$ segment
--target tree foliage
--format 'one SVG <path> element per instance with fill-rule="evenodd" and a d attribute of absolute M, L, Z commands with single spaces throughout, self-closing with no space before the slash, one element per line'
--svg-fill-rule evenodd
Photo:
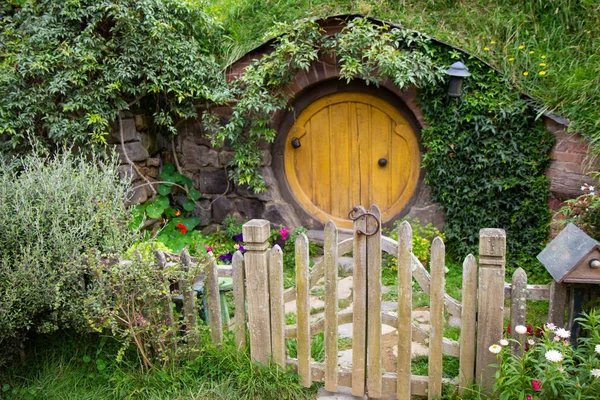
<path fill-rule="evenodd" d="M 197 100 L 219 100 L 222 75 L 216 56 L 219 48 L 220 26 L 204 13 L 201 2 L 192 0 L 83 0 L 77 1 L 37 0 L 23 2 L 22 7 L 14 6 L 2 10 L 0 24 L 0 143 L 5 149 L 22 147 L 28 134 L 45 138 L 48 143 L 87 145 L 92 142 L 101 143 L 119 111 L 145 105 L 156 125 L 172 133 L 178 120 L 196 116 Z"/>

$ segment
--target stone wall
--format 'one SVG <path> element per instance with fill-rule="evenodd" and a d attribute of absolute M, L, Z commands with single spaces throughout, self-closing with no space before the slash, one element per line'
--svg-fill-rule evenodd
<path fill-rule="evenodd" d="M 187 121 L 180 126 L 178 134 L 172 142 L 155 133 L 151 133 L 144 116 L 122 113 L 124 147 L 129 157 L 150 182 L 156 182 L 164 162 L 179 163 L 183 174 L 191 178 L 194 185 L 202 194 L 193 215 L 200 217 L 200 225 L 205 233 L 213 232 L 228 214 L 233 214 L 241 221 L 254 218 L 265 218 L 275 225 L 319 227 L 318 223 L 307 218 L 281 189 L 284 184 L 283 169 L 272 160 L 277 156 L 274 152 L 273 145 L 263 144 L 263 155 L 261 169 L 268 191 L 257 194 L 243 186 L 238 186 L 228 179 L 228 166 L 234 156 L 232 148 L 227 145 L 220 149 L 213 148 L 198 119 Z M 589 143 L 579 135 L 566 133 L 566 126 L 554 116 L 544 116 L 546 127 L 556 136 L 556 143 L 551 153 L 552 161 L 546 173 L 551 180 L 550 208 L 556 210 L 564 200 L 575 197 L 582 193 L 580 188 L 583 183 L 592 183 L 586 172 L 586 166 L 590 164 L 588 153 Z M 436 203 L 431 201 L 430 190 L 424 182 L 419 188 L 414 202 L 406 212 L 409 216 L 418 218 L 425 223 L 431 222 L 441 228 L 444 222 L 444 214 Z M 126 162 L 117 123 L 107 140 L 121 156 L 123 164 L 120 168 L 121 176 L 132 176 L 134 180 L 131 203 L 142 203 L 153 196 L 153 191 Z M 319 82 L 320 77 L 330 77 L 311 70 L 296 78 L 288 90 L 295 95 L 307 87 Z M 419 123 L 423 121 L 415 101 L 416 91 L 412 89 L 405 92 L 393 91 L 409 105 Z M 281 123 L 282 115 L 278 114 L 274 119 L 275 123 Z M 176 199 L 186 201 L 182 192 Z"/>

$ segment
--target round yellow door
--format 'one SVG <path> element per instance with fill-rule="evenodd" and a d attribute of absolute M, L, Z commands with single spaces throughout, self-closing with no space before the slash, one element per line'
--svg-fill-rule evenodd
<path fill-rule="evenodd" d="M 369 94 L 353 92 L 344 92 L 329 95 L 317 100 L 302 111 L 288 133 L 285 144 L 284 157 L 285 173 L 293 194 L 304 209 L 314 217 L 323 222 L 333 220 L 338 226 L 352 228 L 352 223 L 348 218 L 349 211 L 357 204 L 366 208 L 376 203 L 382 211 L 382 222 L 388 221 L 400 212 L 413 194 L 419 178 L 420 156 L 418 141 L 414 131 L 409 123 L 399 110 L 384 100 Z"/>

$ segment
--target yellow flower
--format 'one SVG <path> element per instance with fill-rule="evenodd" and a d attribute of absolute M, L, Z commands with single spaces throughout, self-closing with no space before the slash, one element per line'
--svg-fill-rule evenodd
<path fill-rule="evenodd" d="M 544 67 L 546 66 L 546 63 L 540 63 L 539 66 Z"/>
<path fill-rule="evenodd" d="M 530 51 L 529 54 L 534 54 L 534 51 Z"/>
<path fill-rule="evenodd" d="M 524 45 L 520 45 L 518 48 L 519 50 L 520 48 L 520 50 L 525 48 L 525 46 Z"/>
<path fill-rule="evenodd" d="M 526 70 L 524 73 L 523 71 L 523 76 L 528 76 L 528 72 Z"/>
<path fill-rule="evenodd" d="M 492 45 L 496 43 L 493 39 L 490 43 L 491 45 L 492 43 Z"/>
<path fill-rule="evenodd" d="M 546 59 L 546 56 L 544 55 L 541 56 L 542 59 Z"/>
<path fill-rule="evenodd" d="M 488 51 L 490 49 L 488 47 L 484 47 L 483 49 L 484 51 Z"/>
<path fill-rule="evenodd" d="M 507 60 L 510 62 L 514 61 L 514 58 L 512 57 Z"/>
<path fill-rule="evenodd" d="M 546 75 L 547 72 L 542 70 L 542 71 L 539 72 L 539 75 L 542 76 Z"/>

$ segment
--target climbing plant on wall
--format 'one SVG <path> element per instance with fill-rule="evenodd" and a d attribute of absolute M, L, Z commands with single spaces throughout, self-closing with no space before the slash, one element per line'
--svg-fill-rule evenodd
<path fill-rule="evenodd" d="M 521 99 L 518 92 L 510 90 L 509 86 L 493 69 L 479 61 L 471 59 L 467 64 L 473 75 L 467 79 L 462 98 L 448 100 L 445 86 L 428 86 L 421 91 L 419 99 L 425 119 L 430 125 L 421 132 L 426 151 L 423 165 L 427 172 L 426 181 L 430 186 L 433 199 L 441 204 L 446 213 L 446 236 L 454 253 L 463 256 L 469 252 L 477 253 L 479 228 L 496 227 L 507 230 L 507 243 L 509 254 L 509 268 L 515 262 L 533 259 L 548 237 L 548 226 L 551 216 L 547 202 L 549 195 L 549 181 L 544 172 L 550 161 L 548 154 L 554 143 L 554 137 L 543 125 L 532 106 Z M 451 54 L 442 50 L 438 52 L 438 61 L 448 65 L 452 60 Z"/>
<path fill-rule="evenodd" d="M 553 143 L 553 137 L 536 118 L 535 110 L 491 67 L 448 46 L 430 41 L 427 37 L 405 29 L 374 24 L 367 19 L 355 18 L 338 34 L 325 37 L 315 22 L 304 21 L 289 27 L 281 27 L 285 32 L 273 40 L 273 50 L 247 67 L 243 76 L 233 82 L 235 102 L 231 101 L 233 113 L 226 124 L 220 125 L 217 116 L 209 112 L 204 115 L 205 126 L 214 134 L 216 145 L 229 139 L 238 152 L 233 163 L 236 170 L 233 176 L 238 182 L 248 184 L 257 191 L 265 189 L 259 174 L 260 158 L 259 140 L 273 141 L 275 134 L 268 121 L 274 112 L 285 108 L 289 99 L 283 89 L 301 69 L 307 70 L 320 54 L 335 55 L 343 80 L 363 79 L 367 84 L 379 85 L 384 78 L 389 78 L 401 89 L 413 85 L 419 88 L 419 99 L 428 127 L 423 130 L 422 137 L 426 152 L 424 163 L 433 198 L 446 212 L 446 232 L 450 247 L 455 254 L 463 256 L 468 252 L 476 252 L 479 227 L 498 227 L 507 230 L 509 250 L 517 258 L 533 258 L 547 237 L 549 182 L 543 172 L 549 161 L 548 153 Z M 443 72 L 450 64 L 462 58 L 474 75 L 467 80 L 463 98 L 455 100 L 447 97 L 446 79 Z"/>

